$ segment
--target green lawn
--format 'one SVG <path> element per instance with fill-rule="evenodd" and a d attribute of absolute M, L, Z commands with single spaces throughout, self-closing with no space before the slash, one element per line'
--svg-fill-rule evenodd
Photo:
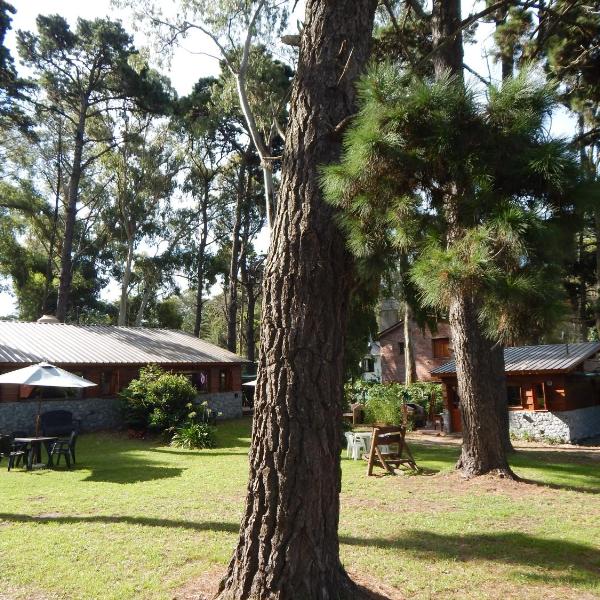
<path fill-rule="evenodd" d="M 5 460 L 0 465 L 0 599 L 47 599 L 54 598 L 82 599 L 174 598 L 187 582 L 224 569 L 235 543 L 246 483 L 250 422 L 238 421 L 219 427 L 219 448 L 211 451 L 182 451 L 118 435 L 96 434 L 80 438 L 77 469 L 7 473 Z M 342 560 L 350 571 L 398 588 L 408 598 L 600 598 L 600 453 L 566 452 L 556 449 L 530 449 L 513 456 L 514 469 L 531 483 L 518 483 L 487 479 L 466 483 L 451 471 L 459 449 L 454 446 L 430 445 L 412 442 L 418 464 L 440 473 L 424 476 L 366 478 L 364 463 L 344 459 L 340 532 Z"/>

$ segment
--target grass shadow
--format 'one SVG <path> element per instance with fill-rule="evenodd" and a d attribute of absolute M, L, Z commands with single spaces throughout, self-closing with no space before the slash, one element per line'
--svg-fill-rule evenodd
<path fill-rule="evenodd" d="M 51 523 L 64 524 L 93 523 L 138 525 L 150 527 L 162 527 L 193 530 L 194 531 L 208 531 L 230 533 L 239 533 L 239 523 L 209 521 L 205 522 L 200 522 L 172 519 L 164 519 L 144 517 L 103 515 L 61 515 L 53 514 L 36 516 L 32 515 L 5 513 L 0 513 L 0 522 L 30 523 L 53 524 Z"/>
<path fill-rule="evenodd" d="M 423 530 L 408 530 L 401 537 L 391 538 L 361 538 L 346 536 L 340 536 L 340 542 L 347 545 L 375 548 L 387 548 L 403 552 L 408 551 L 416 554 L 423 560 L 442 559 L 465 562 L 483 560 L 527 567 L 531 570 L 524 573 L 520 571 L 517 576 L 535 580 L 553 581 L 561 585 L 589 586 L 598 583 L 600 570 L 600 549 L 592 546 L 562 539 L 542 538 L 520 532 L 505 532 L 481 534 L 447 535 Z M 543 575 L 539 573 L 543 568 Z"/>

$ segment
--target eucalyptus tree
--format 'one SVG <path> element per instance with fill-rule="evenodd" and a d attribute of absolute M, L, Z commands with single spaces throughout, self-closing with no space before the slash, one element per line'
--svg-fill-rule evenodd
<path fill-rule="evenodd" d="M 109 188 L 113 200 L 103 209 L 103 217 L 112 231 L 111 244 L 120 263 L 114 265 L 113 272 L 120 281 L 121 289 L 118 318 L 118 325 L 126 325 L 128 297 L 136 251 L 141 243 L 150 244 L 161 232 L 160 213 L 166 210 L 176 186 L 176 178 L 181 167 L 181 158 L 177 156 L 178 149 L 175 140 L 166 123 L 160 125 L 152 116 L 125 111 L 113 126 L 122 130 L 122 142 L 102 157 L 102 165 L 110 179 Z"/>
<path fill-rule="evenodd" d="M 137 53 L 130 37 L 119 23 L 104 19 L 89 20 L 79 19 L 73 31 L 63 16 L 39 16 L 36 21 L 38 33 L 18 31 L 18 49 L 22 60 L 33 72 L 39 91 L 35 103 L 39 114 L 48 113 L 62 117 L 64 124 L 64 142 L 69 154 L 65 158 L 64 211 L 65 215 L 62 242 L 60 281 L 58 294 L 57 317 L 63 322 L 67 315 L 73 272 L 73 246 L 81 183 L 93 164 L 118 143 L 105 119 L 108 114 L 120 109 L 124 99 L 138 99 L 149 111 L 162 109 L 167 98 L 160 79 L 142 63 L 135 64 Z"/>
<path fill-rule="evenodd" d="M 218 191 L 218 180 L 230 154 L 238 148 L 240 131 L 236 121 L 215 101 L 215 92 L 218 82 L 215 78 L 202 78 L 195 85 L 192 93 L 177 102 L 172 126 L 180 135 L 186 163 L 188 167 L 183 185 L 184 192 L 192 197 L 197 218 L 190 221 L 194 230 L 190 232 L 187 251 L 182 254 L 185 269 L 188 273 L 188 279 L 196 291 L 196 302 L 194 310 L 194 335 L 200 336 L 204 305 L 209 285 L 214 284 L 215 272 L 211 249 L 224 233 L 215 231 L 214 223 L 223 222 L 226 210 L 224 201 Z"/>
<path fill-rule="evenodd" d="M 272 226 L 275 189 L 273 174 L 273 163 L 279 159 L 271 154 L 270 142 L 274 133 L 284 135 L 278 122 L 284 109 L 285 101 L 265 104 L 254 104 L 251 97 L 250 82 L 253 65 L 254 47 L 258 38 L 263 44 L 271 41 L 281 33 L 287 24 L 288 12 L 287 3 L 274 0 L 180 0 L 175 18 L 165 16 L 160 2 L 156 0 L 120 0 L 119 4 L 131 6 L 137 17 L 147 19 L 163 45 L 173 45 L 193 32 L 201 32 L 214 44 L 215 52 L 214 58 L 218 58 L 233 78 L 240 109 L 255 151 L 259 155 L 264 181 L 265 203 L 268 223 Z M 266 129 L 261 126 L 259 113 L 269 113 L 269 123 Z"/>
<path fill-rule="evenodd" d="M 286 599 L 361 598 L 361 593 L 345 573 L 340 560 L 338 534 L 339 511 L 342 392 L 344 368 L 344 337 L 353 266 L 335 222 L 335 211 L 325 203 L 319 185 L 319 166 L 336 160 L 342 147 L 334 129 L 356 109 L 354 84 L 369 57 L 376 0 L 307 0 L 305 7 L 306 20 L 300 38 L 299 60 L 290 100 L 290 116 L 282 165 L 282 178 L 269 255 L 265 266 L 261 326 L 261 347 L 250 460 L 250 477 L 238 543 L 218 597 L 222 600 L 267 597 Z"/>

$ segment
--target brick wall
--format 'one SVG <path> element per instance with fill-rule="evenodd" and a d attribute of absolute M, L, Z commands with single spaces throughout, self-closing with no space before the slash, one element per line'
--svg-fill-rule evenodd
<path fill-rule="evenodd" d="M 437 329 L 433 334 L 427 326 L 423 332 L 414 322 L 410 326 L 410 332 L 415 360 L 417 381 L 430 381 L 435 380 L 429 372 L 447 362 L 448 358 L 438 359 L 434 357 L 432 339 L 437 338 L 450 338 L 449 324 L 443 322 L 438 324 Z M 382 382 L 405 382 L 405 369 L 404 354 L 399 345 L 404 342 L 404 329 L 401 322 L 399 325 L 380 337 L 381 350 Z"/>

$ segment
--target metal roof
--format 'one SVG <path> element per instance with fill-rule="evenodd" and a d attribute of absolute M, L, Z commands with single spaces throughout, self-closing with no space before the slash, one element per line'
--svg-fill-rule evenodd
<path fill-rule="evenodd" d="M 91 364 L 200 363 L 241 363 L 247 361 L 235 354 L 184 332 L 164 329 L 106 326 L 86 326 L 61 324 L 0 321 L 0 363 L 35 363 L 43 361 L 61 364 Z"/>
<path fill-rule="evenodd" d="M 585 343 L 540 345 L 532 346 L 510 347 L 504 349 L 505 371 L 510 372 L 554 371 L 561 372 L 570 372 L 582 362 L 600 351 L 600 342 L 583 342 Z M 456 370 L 455 361 L 452 360 L 431 371 L 433 375 L 454 374 Z"/>

